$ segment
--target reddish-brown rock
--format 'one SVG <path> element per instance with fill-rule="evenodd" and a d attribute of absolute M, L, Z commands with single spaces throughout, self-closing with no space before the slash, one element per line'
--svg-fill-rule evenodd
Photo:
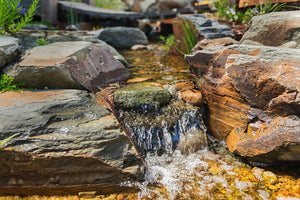
<path fill-rule="evenodd" d="M 230 150 L 244 156 L 266 161 L 283 160 L 300 160 L 299 154 L 300 150 L 300 123 L 299 119 L 300 115 L 300 49 L 288 49 L 272 47 L 241 45 L 233 45 L 226 48 L 222 46 L 209 48 L 196 52 L 195 54 L 186 56 L 187 61 L 190 63 L 192 72 L 198 77 L 197 83 L 201 89 L 204 99 L 209 108 L 209 114 L 208 127 L 213 135 L 218 138 L 226 141 Z"/>
<path fill-rule="evenodd" d="M 203 101 L 201 92 L 197 90 L 189 90 L 187 91 L 183 91 L 181 94 L 181 98 L 185 101 L 194 105 L 201 105 Z"/>
<path fill-rule="evenodd" d="M 209 47 L 216 46 L 227 46 L 235 44 L 236 44 L 240 43 L 229 37 L 224 37 L 226 38 L 209 39 L 204 39 L 200 41 L 196 44 L 192 50 L 192 52 L 196 52 L 195 51 L 204 49 Z"/>

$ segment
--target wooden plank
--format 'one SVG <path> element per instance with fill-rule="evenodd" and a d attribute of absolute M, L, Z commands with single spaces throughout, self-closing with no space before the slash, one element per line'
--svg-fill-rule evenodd
<path fill-rule="evenodd" d="M 268 3 L 271 1 L 269 0 L 240 0 L 239 3 L 239 7 L 244 7 L 244 6 L 246 2 L 247 6 L 249 6 L 263 4 L 265 3 L 265 1 Z M 273 0 L 270 2 L 275 3 L 293 2 L 298 2 L 296 1 L 300 2 L 299 0 Z"/>

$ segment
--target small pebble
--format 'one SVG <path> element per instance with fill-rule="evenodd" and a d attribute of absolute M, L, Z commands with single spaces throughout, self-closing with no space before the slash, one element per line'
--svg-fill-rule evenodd
<path fill-rule="evenodd" d="M 262 176 L 266 183 L 271 184 L 275 184 L 277 181 L 277 177 L 274 173 L 269 171 L 264 171 Z"/>

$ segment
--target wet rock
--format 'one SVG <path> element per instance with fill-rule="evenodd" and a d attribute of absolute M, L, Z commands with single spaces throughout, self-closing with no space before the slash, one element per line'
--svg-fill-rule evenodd
<path fill-rule="evenodd" d="M 95 91 L 98 86 L 102 86 L 108 83 L 126 78 L 127 72 L 123 64 L 116 60 L 114 58 L 107 49 L 102 47 L 102 46 L 83 41 L 78 41 L 76 42 L 67 42 L 53 43 L 49 45 L 36 47 L 28 51 L 24 59 L 19 64 L 5 69 L 7 75 L 15 77 L 15 82 L 25 82 L 27 87 L 44 89 L 46 87 L 52 89 L 85 89 Z"/>
<path fill-rule="evenodd" d="M 101 31 L 98 38 L 104 41 L 110 45 L 117 49 L 130 49 L 132 46 L 137 45 L 146 45 L 148 44 L 148 40 L 146 36 L 141 30 L 137 28 L 119 27 L 113 27 L 111 28 L 106 28 Z"/>
<path fill-rule="evenodd" d="M 198 106 L 202 104 L 203 101 L 202 96 L 202 95 L 201 91 L 195 90 L 187 90 L 189 91 L 185 91 L 181 93 L 181 98 L 185 101 L 194 105 L 198 105 Z"/>
<path fill-rule="evenodd" d="M 171 97 L 170 93 L 166 90 L 162 88 L 143 84 L 141 83 L 137 83 L 135 84 L 131 84 L 126 87 L 120 89 L 114 92 L 114 103 L 119 107 L 127 109 L 130 108 L 137 108 L 154 109 L 159 107 L 162 105 L 169 103 L 171 99 Z"/>
<path fill-rule="evenodd" d="M 93 95 L 81 90 L 53 90 L 55 91 L 32 92 L 25 91 L 24 94 L 8 92 L 0 94 L 0 141 L 16 133 L 20 133 L 2 146 L 0 152 L 0 193 L 3 195 L 7 194 L 20 195 L 38 194 L 42 195 L 53 194 L 76 194 L 83 191 L 97 191 L 97 193 L 107 193 L 118 192 L 129 189 L 121 187 L 120 183 L 137 178 L 141 175 L 143 164 L 136 151 L 125 134 L 121 130 L 114 116 L 108 110 L 97 104 Z"/>
<path fill-rule="evenodd" d="M 181 82 L 174 84 L 174 85 L 177 91 L 181 91 L 194 89 L 195 88 L 195 84 L 191 81 L 183 81 L 185 82 Z"/>
<path fill-rule="evenodd" d="M 22 51 L 21 42 L 19 39 L 12 37 L 4 36 L 0 36 L 0 69 L 4 66 L 10 63 L 18 58 Z"/>
<path fill-rule="evenodd" d="M 263 172 L 262 176 L 265 182 L 269 184 L 275 184 L 277 181 L 277 177 L 274 173 L 269 171 L 264 171 L 266 172 Z"/>
<path fill-rule="evenodd" d="M 145 45 L 135 45 L 131 47 L 131 50 L 135 51 L 138 50 L 143 50 L 147 49 L 147 46 Z"/>
<path fill-rule="evenodd" d="M 299 93 L 300 87 L 300 83 L 298 79 L 300 71 L 300 49 L 293 49 L 261 46 L 243 45 L 232 45 L 224 48 L 210 47 L 196 52 L 192 55 L 185 56 L 191 66 L 192 72 L 199 78 L 197 81 L 203 95 L 204 101 L 208 103 L 209 111 L 208 125 L 212 134 L 218 138 L 226 141 L 227 145 L 231 151 L 251 159 L 264 162 L 271 162 L 280 160 L 285 161 L 299 161 L 300 143 L 300 122 L 299 118 L 300 108 Z"/>
<path fill-rule="evenodd" d="M 279 46 L 287 42 L 292 41 L 297 42 L 297 48 L 300 47 L 299 31 L 300 25 L 300 11 L 289 11 L 285 12 L 273 12 L 269 14 L 257 16 L 253 17 L 250 23 L 249 29 L 244 35 L 241 41 L 247 40 L 251 40 L 259 42 L 267 46 Z"/>
<path fill-rule="evenodd" d="M 208 146 L 208 140 L 205 134 L 201 129 L 197 129 L 196 127 L 191 127 L 185 134 L 181 134 L 181 137 L 178 145 L 177 148 L 182 154 L 187 155 L 191 153 L 194 153 L 198 151 L 203 149 Z"/>

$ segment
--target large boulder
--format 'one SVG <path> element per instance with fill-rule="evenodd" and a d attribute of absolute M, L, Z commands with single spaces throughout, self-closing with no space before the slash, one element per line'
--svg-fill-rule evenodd
<path fill-rule="evenodd" d="M 144 33 L 144 32 L 137 28 L 119 27 L 113 27 L 109 28 L 106 28 L 100 31 L 98 38 L 99 39 L 106 42 L 107 43 L 117 49 L 129 49 L 133 46 L 138 44 L 147 45 L 148 41 L 147 37 Z"/>
<path fill-rule="evenodd" d="M 0 36 L 0 69 L 4 66 L 10 63 L 18 58 L 22 51 L 21 42 L 19 39 L 12 37 L 4 36 Z"/>
<path fill-rule="evenodd" d="M 169 103 L 171 99 L 171 95 L 167 90 L 160 87 L 152 86 L 141 83 L 134 83 L 136 84 L 131 84 L 114 92 L 114 101 L 117 106 L 123 108 L 127 109 L 130 108 L 139 108 L 154 109 L 159 107 L 162 105 Z"/>
<path fill-rule="evenodd" d="M 78 41 L 76 42 L 67 42 L 53 43 L 49 45 L 36 47 L 28 51 L 24 59 L 18 64 L 5 69 L 7 75 L 15 77 L 15 82 L 25 82 L 27 87 L 43 89 L 45 87 L 52 89 L 85 89 L 93 91 L 97 90 L 97 87 L 104 85 L 107 83 L 123 79 L 127 76 L 127 72 L 123 64 L 116 60 L 108 50 L 102 46 L 83 41 Z"/>
<path fill-rule="evenodd" d="M 208 105 L 209 109 L 209 114 L 208 127 L 211 133 L 218 138 L 226 141 L 230 150 L 244 156 L 255 160 L 267 162 L 288 160 L 293 161 L 300 161 L 300 143 L 300 92 L 300 49 L 279 48 L 273 47 L 245 45 L 233 45 L 228 47 L 220 46 L 207 48 L 186 56 L 187 61 L 190 63 L 192 72 L 198 77 L 197 83 L 201 89 L 204 99 Z"/>
<path fill-rule="evenodd" d="M 53 194 L 76 194 L 81 191 L 97 191 L 97 193 L 107 193 L 118 192 L 130 188 L 120 187 L 121 183 L 139 178 L 143 171 L 143 162 L 128 138 L 120 128 L 116 119 L 111 112 L 96 103 L 96 98 L 85 91 L 77 90 L 53 90 L 55 91 L 32 92 L 25 91 L 24 94 L 13 92 L 0 93 L 0 141 L 15 134 L 18 134 L 0 147 L 0 194 L 5 195 L 27 195 L 38 194 L 42 195 Z"/>
<path fill-rule="evenodd" d="M 256 41 L 268 46 L 278 46 L 282 45 L 287 42 L 292 41 L 297 42 L 297 48 L 300 48 L 300 11 L 288 11 L 286 12 L 274 12 L 269 14 L 258 16 L 253 17 L 250 23 L 249 30 L 246 32 L 241 41 L 247 40 L 251 40 Z"/>
<path fill-rule="evenodd" d="M 51 43 L 59 42 L 76 41 L 86 41 L 91 42 L 95 44 L 100 45 L 108 49 L 110 52 L 114 57 L 125 65 L 128 65 L 123 56 L 118 53 L 115 48 L 114 48 L 103 41 L 97 39 L 97 34 L 96 36 L 93 32 L 75 31 L 64 31 L 60 30 L 56 31 L 49 30 L 41 31 L 28 30 L 24 30 L 14 34 L 14 37 L 19 38 L 22 42 L 22 49 L 27 50 L 35 47 L 38 46 L 38 40 L 43 39 L 48 42 Z"/>

